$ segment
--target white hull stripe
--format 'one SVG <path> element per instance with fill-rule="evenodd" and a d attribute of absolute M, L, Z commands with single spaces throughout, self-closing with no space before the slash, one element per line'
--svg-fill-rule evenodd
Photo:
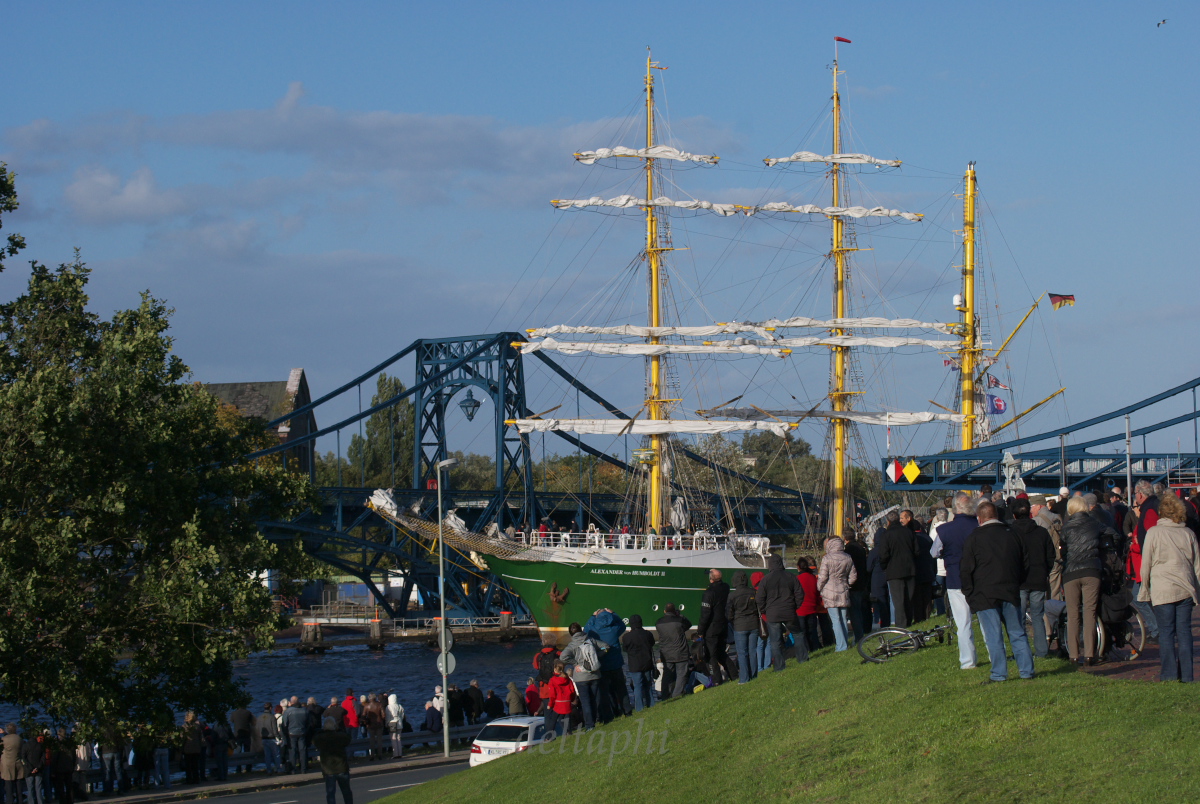
<path fill-rule="evenodd" d="M 515 580 L 531 582 L 540 583 L 545 583 L 548 581 L 541 579 L 532 579 L 515 576 L 504 574 L 502 574 L 502 577 L 509 578 Z"/>
<path fill-rule="evenodd" d="M 579 582 L 574 585 L 583 585 L 619 589 L 634 588 L 643 589 L 666 590 L 695 591 L 704 591 L 704 587 L 679 587 L 657 586 L 625 585 L 627 584 L 610 584 Z"/>

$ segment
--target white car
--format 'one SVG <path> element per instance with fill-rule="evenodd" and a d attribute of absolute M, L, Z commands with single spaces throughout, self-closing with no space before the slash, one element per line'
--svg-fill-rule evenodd
<path fill-rule="evenodd" d="M 486 724 L 476 737 L 471 747 L 469 766 L 474 767 L 504 755 L 523 751 L 542 742 L 545 731 L 544 718 L 539 716 L 515 716 L 495 719 Z"/>

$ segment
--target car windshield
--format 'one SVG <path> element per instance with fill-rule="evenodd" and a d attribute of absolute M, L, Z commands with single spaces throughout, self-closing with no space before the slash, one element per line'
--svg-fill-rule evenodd
<path fill-rule="evenodd" d="M 524 726 L 512 725 L 500 725 L 492 724 L 484 727 L 477 736 L 475 740 L 487 742 L 522 742 L 527 740 L 528 729 Z"/>

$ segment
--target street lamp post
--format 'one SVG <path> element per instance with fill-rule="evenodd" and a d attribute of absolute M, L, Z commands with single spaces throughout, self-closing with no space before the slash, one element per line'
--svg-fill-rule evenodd
<path fill-rule="evenodd" d="M 443 470 L 457 465 L 457 459 L 451 458 L 436 463 L 436 473 L 438 497 L 438 522 L 439 600 L 440 608 L 439 647 L 441 651 L 441 667 L 443 703 L 443 742 L 444 756 L 449 757 L 448 685 L 447 681 L 446 616 L 444 559 L 444 540 L 443 536 L 444 520 L 442 496 Z"/>

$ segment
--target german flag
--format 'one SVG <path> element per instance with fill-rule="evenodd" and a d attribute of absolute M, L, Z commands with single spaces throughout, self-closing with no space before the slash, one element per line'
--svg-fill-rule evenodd
<path fill-rule="evenodd" d="M 1054 309 L 1057 310 L 1065 306 L 1075 306 L 1075 299 L 1074 295 L 1069 295 L 1049 294 L 1049 299 Z"/>

